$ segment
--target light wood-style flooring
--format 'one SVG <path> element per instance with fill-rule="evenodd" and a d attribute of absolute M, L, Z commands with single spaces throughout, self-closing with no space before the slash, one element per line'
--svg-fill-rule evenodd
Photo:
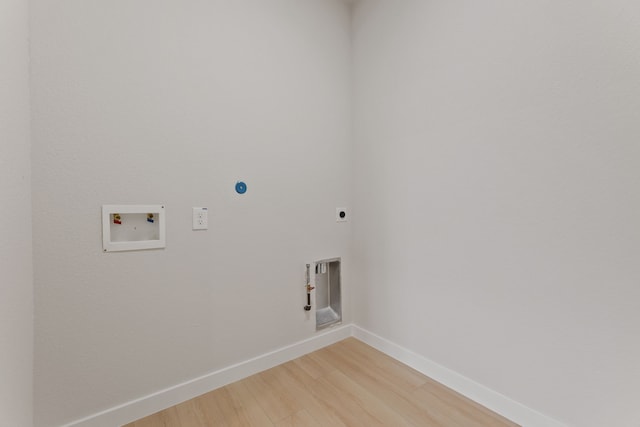
<path fill-rule="evenodd" d="M 363 427 L 380 426 L 495 427 L 518 426 L 511 422 L 354 338 L 349 338 L 340 342 L 284 364 L 218 389 L 130 424 L 124 427 L 188 427 L 211 426 L 229 427 L 240 426 L 274 427 L 297 426 L 329 427 L 334 426 Z"/>

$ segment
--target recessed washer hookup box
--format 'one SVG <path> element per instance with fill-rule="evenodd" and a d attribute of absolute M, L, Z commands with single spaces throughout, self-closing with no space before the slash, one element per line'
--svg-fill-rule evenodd
<path fill-rule="evenodd" d="M 165 230 L 165 205 L 102 205 L 102 224 L 103 252 L 109 252 L 142 250 L 166 248 Z"/>

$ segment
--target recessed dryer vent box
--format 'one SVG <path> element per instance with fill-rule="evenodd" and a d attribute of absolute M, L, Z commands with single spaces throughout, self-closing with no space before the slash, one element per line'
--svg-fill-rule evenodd
<path fill-rule="evenodd" d="M 162 248 L 166 247 L 165 232 L 165 205 L 103 205 L 102 210 L 103 252 L 143 250 Z"/>
<path fill-rule="evenodd" d="M 316 311 L 316 330 L 320 330 L 335 324 L 340 323 L 342 319 L 341 300 L 341 258 L 334 258 L 315 262 Z"/>

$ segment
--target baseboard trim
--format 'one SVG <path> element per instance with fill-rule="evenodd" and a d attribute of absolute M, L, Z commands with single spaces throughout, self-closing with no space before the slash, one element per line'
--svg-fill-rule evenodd
<path fill-rule="evenodd" d="M 519 403 L 476 382 L 384 338 L 355 325 L 352 325 L 352 333 L 354 337 L 446 386 L 514 422 L 524 427 L 567 427 L 566 425 Z"/>
<path fill-rule="evenodd" d="M 107 427 L 120 426 L 131 422 L 236 381 L 286 362 L 352 336 L 351 324 L 329 329 L 312 337 L 231 366 L 219 370 L 111 408 L 65 425 L 62 427 Z"/>
<path fill-rule="evenodd" d="M 312 352 L 352 336 L 480 404 L 497 413 L 525 427 L 568 427 L 562 423 L 527 407 L 478 383 L 401 346 L 358 326 L 350 324 L 329 329 L 312 337 L 205 375 L 108 409 L 65 425 L 61 427 L 111 427 L 126 424 L 223 386 Z"/>

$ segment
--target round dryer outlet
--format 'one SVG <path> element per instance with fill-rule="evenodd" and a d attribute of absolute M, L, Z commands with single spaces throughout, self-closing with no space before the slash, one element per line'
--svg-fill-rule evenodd
<path fill-rule="evenodd" d="M 336 221 L 339 222 L 347 222 L 349 218 L 349 212 L 347 208 L 336 208 Z"/>

